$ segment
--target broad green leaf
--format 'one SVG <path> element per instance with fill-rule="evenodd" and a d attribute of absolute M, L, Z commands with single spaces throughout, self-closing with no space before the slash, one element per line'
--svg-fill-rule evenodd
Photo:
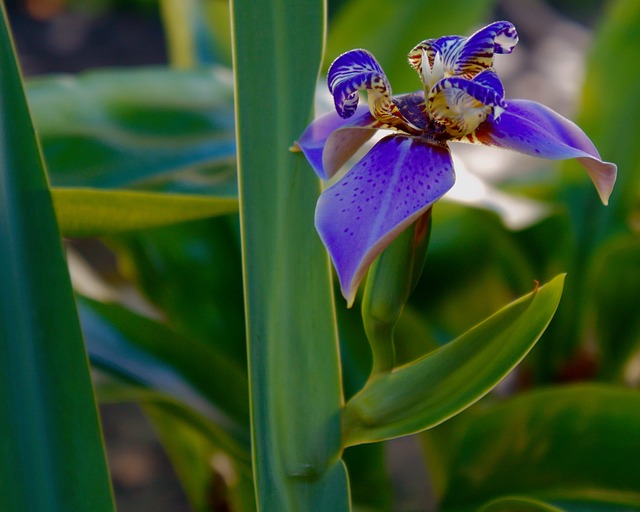
<path fill-rule="evenodd" d="M 189 400 L 175 399 L 165 393 L 148 388 L 114 374 L 111 368 L 107 368 L 107 372 L 96 371 L 97 394 L 101 404 L 125 402 L 135 402 L 149 415 L 171 460 L 194 510 L 211 511 L 209 499 L 214 491 L 211 487 L 214 474 L 212 470 L 219 464 L 226 473 L 228 494 L 227 498 L 236 506 L 231 509 L 245 512 L 254 510 L 250 453 L 248 447 L 237 446 L 230 450 L 228 445 L 220 435 L 220 426 L 187 404 Z M 151 365 L 152 370 L 157 370 L 157 366 Z"/>
<path fill-rule="evenodd" d="M 59 187 L 126 188 L 205 193 L 234 196 L 236 192 L 233 98 L 229 71 L 220 67 L 208 70 L 181 71 L 159 68 L 129 70 L 97 71 L 70 77 L 66 76 L 34 80 L 29 84 L 28 95 L 52 184 Z"/>
<path fill-rule="evenodd" d="M 231 2 L 233 35 L 240 195 L 251 392 L 253 453 L 258 509 L 265 511 L 349 511 L 349 499 L 346 472 L 340 457 L 340 418 L 342 395 L 331 276 L 328 257 L 313 228 L 314 207 L 320 188 L 317 179 L 300 154 L 291 153 L 288 148 L 304 129 L 310 117 L 323 44 L 325 6 L 323 0 L 265 0 L 260 2 L 238 0 Z"/>
<path fill-rule="evenodd" d="M 433 212 L 433 228 L 429 244 L 428 260 L 421 279 L 409 302 L 426 317 L 432 328 L 442 332 L 443 342 L 471 327 L 493 313 L 503 305 L 530 288 L 534 279 L 551 278 L 544 270 L 534 270 L 529 260 L 532 249 L 520 247 L 514 238 L 515 234 L 507 230 L 493 214 L 464 207 L 440 202 Z M 556 242 L 552 239 L 544 243 L 550 245 Z"/>
<path fill-rule="evenodd" d="M 629 362 L 631 356 L 640 349 L 640 319 L 637 306 L 638 290 L 640 290 L 640 238 L 636 236 L 623 235 L 611 239 L 600 247 L 592 264 L 589 282 L 593 291 L 589 319 L 594 320 L 597 331 L 597 340 L 600 348 L 601 372 L 604 377 L 623 380 L 625 367 Z"/>
<path fill-rule="evenodd" d="M 143 406 L 144 411 L 151 419 L 165 449 L 180 480 L 193 512 L 211 512 L 211 510 L 226 509 L 248 512 L 256 509 L 250 467 L 242 468 L 236 462 L 223 452 L 205 435 L 191 424 L 160 406 L 148 404 Z"/>
<path fill-rule="evenodd" d="M 171 327 L 185 336 L 209 344 L 246 369 L 246 342 L 243 303 L 241 255 L 236 216 L 228 216 L 122 234 L 108 238 L 108 243 L 117 256 L 121 273 L 138 287 L 144 295 L 163 315 Z"/>
<path fill-rule="evenodd" d="M 164 394 L 190 408 L 215 425 L 218 447 L 235 453 L 242 452 L 248 444 L 248 386 L 245 374 L 223 355 L 215 351 L 211 346 L 180 336 L 161 324 L 135 314 L 118 306 L 83 299 L 80 303 L 80 316 L 90 358 L 93 364 L 107 370 L 112 374 L 127 379 L 144 387 Z"/>
<path fill-rule="evenodd" d="M 436 426 L 471 405 L 487 393 L 523 359 L 545 330 L 557 307 L 562 292 L 564 276 L 558 276 L 549 283 L 512 303 L 455 340 L 417 360 L 371 380 L 364 389 L 347 403 L 344 415 L 344 445 L 348 446 L 398 437 Z"/>
<path fill-rule="evenodd" d="M 87 360 L 49 189 L 29 112 L 5 14 L 4 7 L 0 5 L 0 265 L 1 271 L 0 285 L 0 511 L 77 511 L 108 512 L 114 510 L 113 502 Z"/>
<path fill-rule="evenodd" d="M 607 385 L 586 384 L 560 388 L 550 388 L 521 395 L 496 406 L 475 407 L 442 427 L 451 432 L 446 438 L 446 448 L 450 453 L 447 482 L 442 504 L 444 509 L 474 508 L 479 504 L 502 496 L 514 494 L 542 499 L 570 510 L 640 510 L 640 474 L 637 470 L 637 454 L 640 449 L 640 394 L 636 391 Z M 579 507 L 580 502 L 591 506 Z"/>
<path fill-rule="evenodd" d="M 198 432 L 212 444 L 232 457 L 239 467 L 249 475 L 251 471 L 250 467 L 251 463 L 250 452 L 247 446 L 233 442 L 229 442 L 229 438 L 222 430 L 217 422 L 218 418 L 214 418 L 204 409 L 192 406 L 194 402 L 188 398 L 184 400 L 184 395 L 174 399 L 170 394 L 147 387 L 144 383 L 137 383 L 127 377 L 124 373 L 120 374 L 114 371 L 115 367 L 100 366 L 99 361 L 95 368 L 96 374 L 96 394 L 100 403 L 105 404 L 127 402 L 133 402 L 145 407 L 151 406 L 157 408 L 188 425 Z M 103 367 L 106 371 L 102 372 Z"/>
<path fill-rule="evenodd" d="M 513 497 L 509 497 L 499 498 L 490 502 L 478 509 L 478 512 L 560 512 L 564 512 L 563 509 L 541 501 L 529 498 L 515 496 Z"/>
<path fill-rule="evenodd" d="M 76 237 L 102 236 L 120 232 L 143 229 L 236 212 L 238 208 L 237 199 L 230 197 L 219 197 L 179 194 L 120 190 L 107 190 L 84 188 L 54 188 L 52 192 L 56 214 L 61 231 L 65 236 Z"/>
<path fill-rule="evenodd" d="M 576 219 L 585 236 L 592 240 L 599 240 L 611 230 L 627 224 L 630 212 L 637 207 L 637 195 L 640 184 L 640 147 L 637 143 L 640 132 L 640 128 L 635 121 L 640 115 L 640 100 L 633 80 L 629 80 L 628 70 L 637 64 L 637 56 L 640 51 L 640 33 L 637 29 L 640 19 L 640 4 L 634 0 L 618 0 L 609 3 L 601 25 L 595 35 L 585 77 L 581 112 L 579 124 L 593 140 L 603 158 L 616 163 L 620 171 L 615 189 L 608 208 L 596 208 L 597 196 L 579 203 L 580 209 L 574 212 Z M 591 188 L 589 180 L 581 180 L 587 190 Z M 615 56 L 615 66 L 611 61 L 611 56 Z M 577 170 L 571 177 L 577 179 Z"/>
<path fill-rule="evenodd" d="M 400 3 L 389 0 L 352 0 L 341 9 L 331 22 L 326 53 L 327 65 L 343 52 L 356 48 L 364 48 L 372 52 L 380 63 L 390 80 L 391 85 L 395 93 L 405 93 L 420 89 L 421 83 L 416 73 L 407 63 L 407 55 L 414 46 L 425 39 L 454 34 L 469 35 L 487 21 L 487 17 L 496 0 L 459 0 L 451 3 L 434 0 L 406 0 Z"/>

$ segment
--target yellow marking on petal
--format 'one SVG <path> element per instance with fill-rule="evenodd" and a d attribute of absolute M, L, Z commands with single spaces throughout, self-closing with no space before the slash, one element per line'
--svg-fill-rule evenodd
<path fill-rule="evenodd" d="M 482 103 L 463 90 L 453 87 L 451 83 L 444 82 L 441 87 L 434 91 L 427 101 L 429 111 L 433 119 L 444 126 L 448 134 L 454 137 L 461 137 L 471 133 L 484 121 L 491 112 L 493 107 Z"/>

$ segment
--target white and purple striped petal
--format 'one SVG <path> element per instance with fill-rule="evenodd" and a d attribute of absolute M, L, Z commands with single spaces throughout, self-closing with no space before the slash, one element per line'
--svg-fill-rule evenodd
<path fill-rule="evenodd" d="M 616 180 L 617 168 L 613 163 L 603 162 L 598 152 L 589 138 L 577 125 L 540 103 L 524 100 L 509 100 L 505 111 L 498 121 L 490 118 L 463 141 L 475 142 L 511 150 L 528 155 L 554 160 L 575 158 L 584 166 L 593 181 L 602 201 L 606 206 Z"/>
<path fill-rule="evenodd" d="M 427 39 L 418 44 L 409 52 L 408 57 L 409 63 L 417 70 L 421 77 L 429 76 L 433 72 L 434 68 L 439 68 L 439 79 L 443 78 L 445 75 L 450 76 L 458 53 L 463 46 L 467 38 L 460 36 L 446 36 L 436 39 Z M 428 69 L 424 66 L 428 64 Z"/>
<path fill-rule="evenodd" d="M 506 109 L 506 104 L 503 98 L 503 87 L 493 70 L 486 70 L 471 80 L 459 77 L 446 78 L 438 82 L 431 90 L 427 102 L 427 110 L 432 118 L 445 127 L 447 133 L 452 137 L 460 137 L 472 132 L 493 113 L 496 118 Z"/>
<path fill-rule="evenodd" d="M 345 177 L 322 193 L 317 204 L 315 225 L 330 254 L 339 277 L 342 292 L 350 306 L 353 302 L 358 286 L 371 263 L 391 242 L 394 238 L 418 218 L 453 186 L 455 179 L 450 153 L 447 147 L 434 144 L 420 138 L 402 135 L 390 135 L 379 141 L 349 172 Z"/>
<path fill-rule="evenodd" d="M 513 24 L 506 21 L 498 21 L 482 28 L 469 37 L 458 51 L 452 66 L 452 75 L 457 76 L 472 77 L 493 66 L 494 54 L 510 54 L 518 41 L 518 34 Z"/>
<path fill-rule="evenodd" d="M 334 98 L 335 107 L 338 114 L 345 119 L 355 114 L 359 99 L 358 91 L 367 91 L 369 99 L 369 107 L 372 114 L 379 120 L 394 125 L 398 120 L 394 113 L 394 107 L 391 95 L 391 87 L 381 67 L 372 54 L 364 49 L 356 49 L 344 53 L 334 60 L 328 71 L 328 83 L 329 89 Z"/>
<path fill-rule="evenodd" d="M 442 67 L 441 78 L 453 76 L 472 78 L 484 70 L 493 67 L 494 54 L 510 54 L 518 41 L 517 31 L 512 23 L 505 21 L 498 21 L 482 28 L 468 38 L 460 36 L 446 36 L 436 39 L 428 39 L 418 44 L 409 52 L 408 57 L 410 63 L 419 73 L 423 79 L 433 73 L 436 68 Z M 425 82 L 427 89 L 434 84 Z M 428 70 L 425 64 L 425 58 L 428 62 Z"/>

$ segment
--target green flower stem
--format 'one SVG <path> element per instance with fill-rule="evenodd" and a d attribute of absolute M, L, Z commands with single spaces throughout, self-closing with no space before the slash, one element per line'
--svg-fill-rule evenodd
<path fill-rule="evenodd" d="M 431 224 L 431 209 L 401 234 L 374 262 L 368 273 L 362 307 L 362 314 L 365 331 L 371 347 L 373 358 L 372 376 L 391 371 L 395 364 L 395 352 L 393 331 L 412 290 L 421 274 L 427 250 Z"/>

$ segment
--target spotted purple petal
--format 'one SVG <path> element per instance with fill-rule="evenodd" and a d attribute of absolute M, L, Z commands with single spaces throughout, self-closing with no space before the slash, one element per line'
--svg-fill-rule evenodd
<path fill-rule="evenodd" d="M 513 24 L 506 21 L 498 21 L 482 28 L 470 36 L 458 51 L 452 66 L 452 75 L 457 76 L 472 77 L 493 66 L 494 54 L 510 54 L 518 41 L 518 34 Z"/>
<path fill-rule="evenodd" d="M 598 152 L 589 138 L 576 124 L 540 103 L 524 100 L 509 100 L 505 111 L 498 122 L 491 118 L 465 140 L 512 150 L 533 156 L 556 160 L 575 158 L 584 166 L 593 181 L 602 201 L 606 206 L 616 180 L 617 168 L 613 163 L 603 162 Z"/>
<path fill-rule="evenodd" d="M 358 286 L 370 264 L 391 242 L 402 231 L 418 218 L 438 199 L 452 187 L 455 179 L 450 153 L 447 147 L 433 144 L 419 138 L 402 135 L 389 135 L 378 142 L 347 174 L 344 178 L 322 193 L 317 204 L 315 220 L 316 227 L 331 256 L 339 277 L 342 292 L 349 305 L 353 303 Z"/>
<path fill-rule="evenodd" d="M 345 120 L 333 112 L 324 115 L 314 120 L 305 130 L 299 139 L 294 143 L 296 148 L 302 151 L 316 173 L 323 180 L 330 179 L 344 164 L 375 132 L 379 122 L 370 115 L 367 105 L 358 106 L 355 116 Z"/>

